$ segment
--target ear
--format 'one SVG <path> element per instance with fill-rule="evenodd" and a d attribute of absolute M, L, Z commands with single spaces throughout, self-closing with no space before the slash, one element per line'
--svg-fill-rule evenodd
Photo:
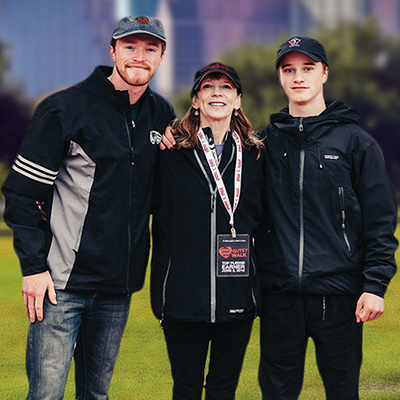
<path fill-rule="evenodd" d="M 192 106 L 194 109 L 198 109 L 199 107 L 199 101 L 197 95 L 193 95 L 192 100 Z"/>
<path fill-rule="evenodd" d="M 115 63 L 115 51 L 114 47 L 110 45 L 109 47 L 109 51 L 112 58 Z"/>
<path fill-rule="evenodd" d="M 237 111 L 241 106 L 241 95 L 242 94 L 238 95 L 235 101 L 235 103 L 234 107 Z"/>
<path fill-rule="evenodd" d="M 163 60 L 165 56 L 165 50 L 164 53 L 163 52 L 160 58 L 159 65 L 160 65 Z"/>
<path fill-rule="evenodd" d="M 328 78 L 329 68 L 327 67 L 324 68 L 323 79 L 323 83 L 325 83 L 326 82 Z"/>
<path fill-rule="evenodd" d="M 281 86 L 282 87 L 283 87 L 281 77 L 281 72 L 279 68 L 277 71 L 277 74 L 279 83 Z"/>

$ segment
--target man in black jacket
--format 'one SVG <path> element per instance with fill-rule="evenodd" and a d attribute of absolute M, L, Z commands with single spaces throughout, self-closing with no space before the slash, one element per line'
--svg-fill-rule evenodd
<path fill-rule="evenodd" d="M 328 77 L 328 63 L 324 48 L 318 41 L 307 37 L 293 37 L 279 48 L 276 65 L 280 82 L 288 98 L 289 106 L 279 113 L 272 115 L 270 125 L 260 133 L 266 146 L 266 173 L 269 214 L 268 223 L 258 256 L 264 298 L 261 320 L 261 355 L 259 378 L 264 400 L 297 399 L 301 390 L 307 341 L 310 336 L 315 342 L 318 367 L 323 380 L 328 400 L 357 400 L 362 351 L 362 323 L 376 319 L 383 313 L 385 291 L 396 270 L 394 254 L 398 244 L 394 234 L 397 219 L 395 198 L 386 174 L 383 157 L 377 143 L 357 125 L 358 119 L 356 112 L 339 102 L 325 102 L 322 88 Z"/>
<path fill-rule="evenodd" d="M 23 274 L 22 295 L 30 321 L 27 351 L 27 372 L 30 384 L 28 399 L 62 399 L 70 363 L 75 351 L 77 399 L 106 399 L 123 331 L 128 317 L 131 294 L 142 287 L 148 260 L 149 244 L 148 226 L 152 192 L 153 168 L 162 132 L 175 115 L 170 104 L 147 86 L 163 58 L 166 42 L 164 30 L 159 19 L 144 17 L 125 17 L 117 25 L 109 48 L 115 67 L 97 67 L 87 79 L 67 89 L 49 96 L 37 107 L 32 124 L 24 138 L 19 154 L 3 187 L 6 203 L 4 219 L 14 232 L 14 243 Z"/>

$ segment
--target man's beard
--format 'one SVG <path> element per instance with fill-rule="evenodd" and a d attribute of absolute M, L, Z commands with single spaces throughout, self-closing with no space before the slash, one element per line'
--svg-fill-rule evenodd
<path fill-rule="evenodd" d="M 120 66 L 121 65 L 116 65 L 117 72 L 124 81 L 128 84 L 132 86 L 143 86 L 147 84 L 154 74 L 150 67 L 146 65 L 147 70 L 141 70 L 130 73 L 128 68 L 124 65 Z"/>

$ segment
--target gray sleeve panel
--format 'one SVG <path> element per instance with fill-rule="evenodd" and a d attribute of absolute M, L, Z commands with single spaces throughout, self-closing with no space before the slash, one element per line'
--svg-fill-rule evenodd
<path fill-rule="evenodd" d="M 69 151 L 61 167 L 57 178 L 54 184 L 54 194 L 52 207 L 51 226 L 53 237 L 48 257 L 48 264 L 56 289 L 65 289 L 67 283 L 73 268 L 77 251 L 79 250 L 82 234 L 83 227 L 88 210 L 89 199 L 96 169 L 96 165 L 92 160 L 77 143 L 71 141 Z"/>

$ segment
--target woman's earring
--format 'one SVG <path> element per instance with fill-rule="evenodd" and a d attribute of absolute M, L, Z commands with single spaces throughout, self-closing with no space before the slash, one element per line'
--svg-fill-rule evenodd
<path fill-rule="evenodd" d="M 236 117 L 240 116 L 239 115 L 238 110 L 235 110 L 234 115 Z"/>
<path fill-rule="evenodd" d="M 199 111 L 196 109 L 194 112 L 194 114 L 195 116 L 199 116 Z"/>

